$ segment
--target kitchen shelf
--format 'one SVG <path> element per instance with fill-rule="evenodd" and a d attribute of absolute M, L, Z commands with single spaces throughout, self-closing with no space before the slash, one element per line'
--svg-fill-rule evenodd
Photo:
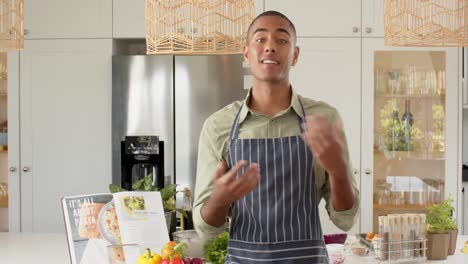
<path fill-rule="evenodd" d="M 401 94 L 392 95 L 388 94 L 376 94 L 375 97 L 377 99 L 445 99 L 445 95 L 441 94 L 442 95 L 424 95 L 426 94 L 421 95 L 415 94 L 411 95 Z"/>
<path fill-rule="evenodd" d="M 430 206 L 430 204 L 424 205 L 411 205 L 407 204 L 401 205 L 394 205 L 388 204 L 384 205 L 374 204 L 374 209 L 380 211 L 426 211 L 428 206 Z"/>
<path fill-rule="evenodd" d="M 374 149 L 374 154 L 377 159 L 382 159 L 399 161 L 412 160 L 422 160 L 433 161 L 437 160 L 444 161 L 445 159 L 445 152 L 433 152 L 429 154 L 425 157 L 424 153 L 421 151 L 394 151 L 388 150 L 388 152 L 391 157 L 387 158 L 383 152 L 383 151 L 376 149 Z"/>

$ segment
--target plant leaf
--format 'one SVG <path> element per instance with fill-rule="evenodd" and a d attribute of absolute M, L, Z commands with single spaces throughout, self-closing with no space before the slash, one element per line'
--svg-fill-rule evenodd
<path fill-rule="evenodd" d="M 109 184 L 109 189 L 111 193 L 113 193 L 127 191 L 127 190 L 117 185 L 111 184 Z"/>
<path fill-rule="evenodd" d="M 170 198 L 176 195 L 176 189 L 177 185 L 176 184 L 172 184 L 168 185 L 160 190 L 162 199 L 163 201 L 167 201 Z"/>
<path fill-rule="evenodd" d="M 142 190 L 145 178 L 143 178 L 137 181 L 132 184 L 132 189 L 136 191 L 140 191 Z"/>
<path fill-rule="evenodd" d="M 144 180 L 143 183 L 143 190 L 146 191 L 152 191 L 153 189 L 153 182 L 152 173 L 151 173 L 142 179 Z"/>

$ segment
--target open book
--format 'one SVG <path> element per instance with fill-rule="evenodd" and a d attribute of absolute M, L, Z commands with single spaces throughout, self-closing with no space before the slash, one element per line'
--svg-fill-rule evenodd
<path fill-rule="evenodd" d="M 143 248 L 150 247 L 152 251 L 158 252 L 169 239 L 161 197 L 159 192 L 122 192 L 111 194 L 94 194 L 66 197 L 62 198 L 62 205 L 71 260 L 72 264 L 85 264 L 108 263 L 109 258 L 125 263 L 135 263 L 138 256 Z M 123 244 L 137 244 L 138 246 L 131 249 L 109 246 Z"/>

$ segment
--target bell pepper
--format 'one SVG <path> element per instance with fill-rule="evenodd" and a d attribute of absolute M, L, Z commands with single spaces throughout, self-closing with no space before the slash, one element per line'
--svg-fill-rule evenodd
<path fill-rule="evenodd" d="M 140 256 L 139 257 L 137 261 L 137 264 L 160 264 L 161 260 L 161 256 L 155 253 L 152 253 L 150 248 L 147 248 L 145 252 Z"/>
<path fill-rule="evenodd" d="M 172 261 L 175 260 L 184 259 L 185 255 L 185 249 L 188 245 L 184 242 L 182 242 L 178 244 L 174 241 L 170 241 L 164 245 L 161 251 L 161 256 L 162 260 L 168 260 Z"/>

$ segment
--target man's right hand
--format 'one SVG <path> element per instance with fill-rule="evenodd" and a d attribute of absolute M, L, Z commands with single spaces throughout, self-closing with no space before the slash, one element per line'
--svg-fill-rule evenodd
<path fill-rule="evenodd" d="M 246 168 L 244 173 L 238 178 L 236 177 L 239 171 L 246 166 L 248 162 L 244 160 L 237 163 L 233 168 L 227 171 L 227 164 L 223 161 L 220 162 L 213 178 L 213 184 L 214 188 L 213 193 L 202 208 L 201 212 L 202 216 L 206 223 L 217 227 L 224 224 L 230 205 L 252 191 L 258 184 L 260 176 L 260 168 L 258 164 L 254 163 L 251 164 Z"/>

